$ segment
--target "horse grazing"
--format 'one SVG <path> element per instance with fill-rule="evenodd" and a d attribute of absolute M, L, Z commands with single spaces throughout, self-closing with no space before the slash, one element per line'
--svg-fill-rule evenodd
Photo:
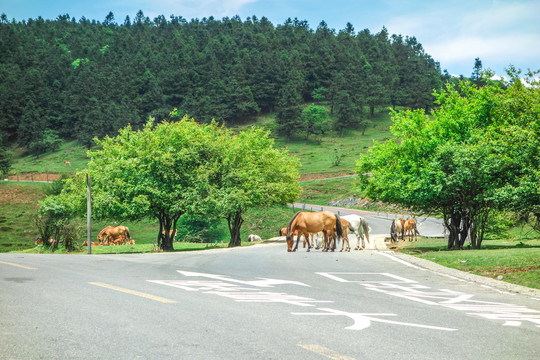
<path fill-rule="evenodd" d="M 127 227 L 121 225 L 116 227 L 110 226 L 105 228 L 98 234 L 97 238 L 101 244 L 105 245 L 114 244 L 114 245 L 123 244 L 126 239 L 130 240 L 131 239 L 129 231 Z"/>
<path fill-rule="evenodd" d="M 71 166 L 71 163 L 68 161 L 64 161 L 65 166 Z"/>
<path fill-rule="evenodd" d="M 349 231 L 352 231 L 354 234 L 354 229 L 349 221 L 343 218 L 339 219 L 341 223 L 341 227 L 343 231 L 343 235 L 342 236 L 343 240 L 341 243 L 341 251 L 345 250 L 346 251 L 351 251 L 351 246 L 349 243 Z M 336 248 L 335 244 L 336 238 L 336 228 L 334 228 L 328 238 L 333 244 L 334 248 Z M 328 251 L 330 245 L 328 242 L 323 244 L 323 251 Z M 347 247 L 345 247 L 345 243 L 347 243 Z"/>
<path fill-rule="evenodd" d="M 329 211 L 313 212 L 300 211 L 293 216 L 287 227 L 286 239 L 287 243 L 287 252 L 296 251 L 301 235 L 307 236 L 322 231 L 323 233 L 325 242 L 328 242 L 328 237 L 335 229 L 339 240 L 341 240 L 343 232 L 339 215 L 333 213 Z M 294 238 L 291 234 L 295 231 L 298 231 L 298 235 L 296 243 L 293 249 Z M 311 245 L 308 240 L 308 247 L 307 252 L 311 250 Z M 335 241 L 332 250 L 334 252 L 336 245 L 335 247 Z"/>
<path fill-rule="evenodd" d="M 409 241 L 413 241 L 410 239 L 414 238 L 414 241 L 417 241 L 417 235 L 419 235 L 416 224 L 416 220 L 414 219 L 407 219 L 404 224 L 403 229 L 404 227 L 405 236 L 409 235 Z"/>
<path fill-rule="evenodd" d="M 354 250 L 360 250 L 366 248 L 366 242 L 371 249 L 371 245 L 369 237 L 369 227 L 366 220 L 362 217 L 358 215 L 352 215 L 346 215 L 341 217 L 342 219 L 346 219 L 350 224 L 354 230 L 352 232 L 356 234 L 357 240 L 357 246 Z M 360 241 L 362 242 L 362 246 L 360 248 Z"/>
<path fill-rule="evenodd" d="M 285 227 L 280 229 L 279 234 L 281 236 L 286 236 L 287 232 L 287 227 Z M 309 241 L 309 233 L 307 236 L 304 234 L 300 234 L 300 236 L 304 236 L 303 245 L 304 249 L 305 248 L 307 240 Z M 292 235 L 293 237 L 299 235 L 297 230 L 295 230 Z M 312 240 L 312 247 L 313 245 L 313 238 Z"/>
<path fill-rule="evenodd" d="M 391 237 L 392 242 L 398 242 L 399 240 L 399 234 L 401 234 L 401 237 L 403 241 L 404 239 L 404 225 L 405 221 L 402 217 L 397 219 L 393 220 L 390 231 Z"/>
<path fill-rule="evenodd" d="M 262 238 L 259 236 L 254 234 L 250 234 L 248 237 L 248 241 L 250 242 L 257 241 L 262 241 Z"/>

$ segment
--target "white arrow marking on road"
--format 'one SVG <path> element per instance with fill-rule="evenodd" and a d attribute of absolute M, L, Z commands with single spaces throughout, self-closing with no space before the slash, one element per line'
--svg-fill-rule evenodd
<path fill-rule="evenodd" d="M 379 319 L 373 316 L 397 316 L 396 314 L 386 313 L 352 313 L 326 308 L 320 308 L 317 310 L 325 311 L 325 313 L 291 313 L 294 315 L 305 315 L 328 316 L 347 316 L 354 320 L 354 324 L 351 326 L 344 329 L 353 330 L 362 330 L 370 327 L 372 321 L 399 325 L 423 328 L 446 331 L 458 331 L 456 329 L 418 324 Z"/>
<path fill-rule="evenodd" d="M 257 278 L 261 280 L 245 281 L 233 279 L 223 275 L 212 274 L 193 272 L 177 270 L 177 272 L 185 276 L 202 277 L 235 283 L 251 286 L 260 287 L 274 287 L 274 285 L 290 284 L 303 286 L 307 287 L 311 287 L 310 286 L 301 282 L 295 281 L 275 279 L 263 278 Z"/>

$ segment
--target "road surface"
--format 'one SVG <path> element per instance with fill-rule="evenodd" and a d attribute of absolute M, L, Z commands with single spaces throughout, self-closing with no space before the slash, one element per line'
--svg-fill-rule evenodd
<path fill-rule="evenodd" d="M 390 252 L 380 251 L 362 251 L 326 253 L 319 251 L 288 253 L 283 242 L 241 248 L 175 253 L 116 255 L 49 255 L 4 253 L 0 255 L 0 359 L 339 359 L 344 360 L 359 359 L 536 359 L 540 351 L 540 296 L 511 293 L 415 265 Z"/>

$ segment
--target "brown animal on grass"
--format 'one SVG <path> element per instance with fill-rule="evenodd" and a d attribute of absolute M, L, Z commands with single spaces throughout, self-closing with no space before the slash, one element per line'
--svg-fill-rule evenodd
<path fill-rule="evenodd" d="M 412 241 L 412 238 L 414 238 L 414 241 L 417 241 L 417 235 L 419 235 L 416 224 L 416 220 L 414 219 L 407 219 L 404 224 L 403 228 L 404 230 L 405 236 L 409 235 L 409 241 Z"/>
<path fill-rule="evenodd" d="M 110 245 L 111 241 L 114 245 L 123 244 L 126 239 L 129 240 L 131 239 L 129 231 L 127 227 L 121 225 L 116 227 L 110 226 L 105 228 L 98 234 L 97 238 L 102 245 Z"/>
<path fill-rule="evenodd" d="M 97 243 L 91 242 L 91 246 L 103 246 L 99 243 Z M 82 245 L 83 246 L 88 246 L 88 244 L 87 240 L 85 240 Z"/>
<path fill-rule="evenodd" d="M 71 166 L 71 163 L 68 161 L 64 161 L 65 166 Z"/>

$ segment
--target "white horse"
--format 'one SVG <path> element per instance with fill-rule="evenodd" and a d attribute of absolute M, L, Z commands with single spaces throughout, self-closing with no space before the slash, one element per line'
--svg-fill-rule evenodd
<path fill-rule="evenodd" d="M 345 215 L 340 217 L 347 220 L 355 230 L 354 231 L 356 235 L 357 239 L 357 246 L 354 250 L 366 249 L 364 248 L 370 249 L 374 249 L 369 239 L 369 227 L 365 219 L 358 215 L 353 214 L 351 215 Z M 362 245 L 360 248 L 360 239 L 362 241 Z"/>
<path fill-rule="evenodd" d="M 262 238 L 259 236 L 254 234 L 250 234 L 248 237 L 248 241 L 250 242 L 257 241 L 262 241 Z"/>

